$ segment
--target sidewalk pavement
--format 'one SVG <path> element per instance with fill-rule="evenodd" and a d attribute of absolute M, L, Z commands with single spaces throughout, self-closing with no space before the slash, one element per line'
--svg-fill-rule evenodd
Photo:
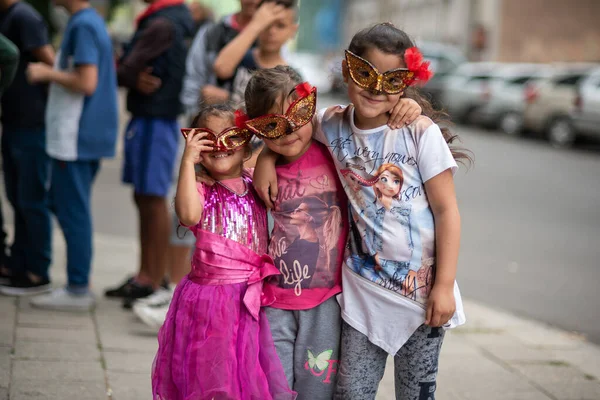
<path fill-rule="evenodd" d="M 120 303 L 101 298 L 103 288 L 120 281 L 129 273 L 133 273 L 137 264 L 137 245 L 132 239 L 97 234 L 95 243 L 94 290 L 100 300 L 97 309 L 91 313 L 70 314 L 32 309 L 25 298 L 0 297 L 0 400 L 76 399 L 81 400 L 151 400 L 150 372 L 157 345 L 155 334 L 135 319 L 131 312 L 121 309 Z M 436 398 L 442 400 L 600 400 L 600 348 L 575 335 L 489 308 L 471 301 L 465 301 L 468 325 L 448 334 L 442 352 Z M 59 285 L 65 281 L 64 264 L 64 245 L 60 233 L 56 232 L 53 271 L 54 284 Z M 392 368 L 388 368 L 377 398 L 381 400 L 394 399 Z"/>

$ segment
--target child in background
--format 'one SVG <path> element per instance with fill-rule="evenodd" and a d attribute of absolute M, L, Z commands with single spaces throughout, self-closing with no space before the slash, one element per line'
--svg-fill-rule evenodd
<path fill-rule="evenodd" d="M 244 101 L 245 89 L 254 71 L 261 69 L 274 67 L 288 64 L 281 55 L 284 45 L 297 34 L 298 25 L 297 21 L 298 15 L 296 0 L 263 0 L 248 26 L 220 52 L 214 63 L 214 70 L 219 79 L 233 79 L 231 98 L 236 104 Z M 252 47 L 258 39 L 258 46 Z"/>
<path fill-rule="evenodd" d="M 157 400 L 212 399 L 295 399 L 295 394 L 290 391 L 274 347 L 267 320 L 260 306 L 273 297 L 262 291 L 262 280 L 279 273 L 266 254 L 268 237 L 266 213 L 264 206 L 252 188 L 252 180 L 243 169 L 244 158 L 251 154 L 248 144 L 252 135 L 247 129 L 234 126 L 234 110 L 226 103 L 203 107 L 193 122 L 194 129 L 186 133 L 186 148 L 182 158 L 175 204 L 177 214 L 182 224 L 188 226 L 196 237 L 196 246 L 192 261 L 192 271 L 177 287 L 165 322 L 159 333 L 159 349 L 155 359 L 152 376 L 153 398 Z M 211 186 L 196 183 L 195 166 L 199 162 L 216 183 Z"/>

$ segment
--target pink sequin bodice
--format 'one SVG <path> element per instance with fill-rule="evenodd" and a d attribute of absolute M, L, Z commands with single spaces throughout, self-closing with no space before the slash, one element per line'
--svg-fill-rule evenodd
<path fill-rule="evenodd" d="M 215 184 L 211 186 L 205 186 L 205 201 L 203 214 L 198 228 L 221 236 L 234 241 L 261 255 L 267 253 L 268 237 L 267 216 L 265 207 L 254 190 L 251 179 L 244 176 L 243 178 L 248 188 L 248 192 L 243 196 L 239 196 L 220 184 Z"/>

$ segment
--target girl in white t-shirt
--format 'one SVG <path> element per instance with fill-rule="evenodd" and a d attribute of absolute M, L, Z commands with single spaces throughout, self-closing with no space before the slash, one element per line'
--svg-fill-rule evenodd
<path fill-rule="evenodd" d="M 326 145 L 333 159 L 349 199 L 352 222 L 347 255 L 342 274 L 343 292 L 339 296 L 343 320 L 341 355 L 335 399 L 374 399 L 383 375 L 388 354 L 395 357 L 396 399 L 434 399 L 438 360 L 445 329 L 463 324 L 465 320 L 459 291 L 455 281 L 460 237 L 460 221 L 453 180 L 457 160 L 470 160 L 468 153 L 449 146 L 457 136 L 436 124 L 444 115 L 434 111 L 430 104 L 410 87 L 425 82 L 432 76 L 429 67 L 406 33 L 389 24 L 379 24 L 356 34 L 351 42 L 342 66 L 352 105 L 331 107 L 318 113 L 315 118 L 315 138 Z M 407 91 L 423 107 L 423 115 L 407 126 L 395 130 L 386 125 L 390 112 Z M 275 180 L 272 168 L 265 168 L 261 159 L 255 175 L 255 187 L 273 186 Z"/>

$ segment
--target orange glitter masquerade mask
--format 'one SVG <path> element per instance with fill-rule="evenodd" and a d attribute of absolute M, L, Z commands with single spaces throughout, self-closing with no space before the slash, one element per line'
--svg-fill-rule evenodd
<path fill-rule="evenodd" d="M 316 111 L 316 88 L 305 82 L 296 86 L 292 92 L 294 91 L 298 94 L 299 98 L 292 103 L 288 108 L 285 114 L 269 114 L 252 119 L 245 122 L 245 126 L 253 133 L 262 138 L 274 140 L 294 132 L 311 121 Z"/>
<path fill-rule="evenodd" d="M 398 95 L 408 87 L 418 82 L 424 83 L 428 81 L 433 75 L 429 68 L 430 62 L 423 62 L 423 56 L 415 46 L 406 50 L 404 57 L 407 68 L 397 68 L 381 73 L 370 62 L 348 50 L 344 51 L 350 77 L 359 87 L 376 92 L 384 93 L 390 95 Z"/>
<path fill-rule="evenodd" d="M 235 116 L 236 126 L 228 128 L 219 133 L 216 133 L 210 129 L 206 128 L 182 128 L 181 131 L 185 139 L 193 130 L 196 134 L 202 132 L 208 133 L 205 139 L 213 142 L 213 152 L 235 150 L 244 146 L 251 140 L 252 134 L 248 129 L 244 127 L 244 123 L 247 118 L 241 111 L 236 111 Z"/>

